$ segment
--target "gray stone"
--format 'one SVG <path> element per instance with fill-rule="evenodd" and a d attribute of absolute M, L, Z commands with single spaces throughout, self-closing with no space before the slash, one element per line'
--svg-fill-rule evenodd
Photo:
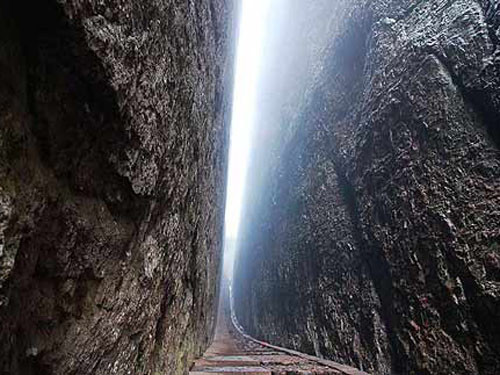
<path fill-rule="evenodd" d="M 265 99 L 259 107 L 256 143 L 262 147 L 252 157 L 247 198 L 234 282 L 235 306 L 239 321 L 249 333 L 258 338 L 351 365 L 375 374 L 497 374 L 500 368 L 500 281 L 498 269 L 500 213 L 500 159 L 499 155 L 500 75 L 497 33 L 500 25 L 497 1 L 391 1 L 324 1 L 290 1 L 294 16 L 281 18 L 282 28 L 272 33 L 268 49 L 263 53 L 270 57 L 260 84 Z"/>
<path fill-rule="evenodd" d="M 34 1 L 8 0 L 0 3 L 0 242 L 3 246 L 0 262 L 0 374 L 184 374 L 190 361 L 205 349 L 212 334 L 220 266 L 232 72 L 235 12 L 233 1 L 202 0 L 178 2 L 170 0 L 135 1 L 67 0 Z"/>

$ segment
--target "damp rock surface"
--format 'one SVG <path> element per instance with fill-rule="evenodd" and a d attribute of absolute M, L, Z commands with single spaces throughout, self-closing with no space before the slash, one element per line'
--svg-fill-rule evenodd
<path fill-rule="evenodd" d="M 7 0 L 0 4 L 0 374 L 184 374 L 193 358 L 203 352 L 212 336 L 220 264 L 226 167 L 235 16 L 234 1 L 177 1 L 167 0 L 133 1 L 55 0 L 36 2 Z"/>
<path fill-rule="evenodd" d="M 254 143 L 262 147 L 252 155 L 248 189 L 233 288 L 237 318 L 245 329 L 254 337 L 354 366 L 374 374 L 498 374 L 500 370 L 500 160 L 499 145 L 500 92 L 499 7 L 496 1 L 430 1 L 323 1 L 291 1 L 293 17 L 275 12 L 275 22 L 283 25 L 280 32 L 271 33 L 268 49 L 269 57 L 260 84 L 265 100 L 260 101 Z"/>

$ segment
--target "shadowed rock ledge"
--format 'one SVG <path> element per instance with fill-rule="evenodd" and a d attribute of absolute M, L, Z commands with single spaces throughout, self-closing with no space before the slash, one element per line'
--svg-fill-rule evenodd
<path fill-rule="evenodd" d="M 290 13 L 275 9 L 273 22 L 283 26 L 271 33 L 264 55 L 269 57 L 263 70 L 255 143 L 260 149 L 252 154 L 247 201 L 234 281 L 235 306 L 238 320 L 253 337 L 353 365 L 375 374 L 499 374 L 500 370 L 500 174 L 499 132 L 500 104 L 499 6 L 497 2 L 468 0 L 378 1 L 289 1 Z"/>
<path fill-rule="evenodd" d="M 0 3 L 0 374 L 182 374 L 194 356 L 203 352 L 212 334 L 220 266 L 228 134 L 229 102 L 231 89 L 235 10 L 233 1 L 200 0 L 192 1 L 155 0 L 145 1 L 49 0 L 45 1 L 7 0 Z"/>

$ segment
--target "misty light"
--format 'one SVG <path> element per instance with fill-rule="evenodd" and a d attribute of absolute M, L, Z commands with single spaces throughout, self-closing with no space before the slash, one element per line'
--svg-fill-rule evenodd
<path fill-rule="evenodd" d="M 265 32 L 265 22 L 270 0 L 243 0 L 242 5 L 236 56 L 232 113 L 230 137 L 229 162 L 225 219 L 225 270 L 226 276 L 231 276 L 234 256 L 234 244 L 237 237 L 241 219 L 243 200 L 245 188 L 252 134 L 252 126 L 255 119 L 255 112 L 258 76 L 261 62 L 262 45 Z"/>
<path fill-rule="evenodd" d="M 270 0 L 243 0 L 242 5 L 239 37 L 237 49 L 232 113 L 229 158 L 229 166 L 227 186 L 227 194 L 225 218 L 225 237 L 237 238 L 243 199 L 250 146 L 252 134 L 252 124 L 254 119 L 257 85 L 256 87 L 261 58 L 262 43 L 264 35 L 265 20 Z"/>

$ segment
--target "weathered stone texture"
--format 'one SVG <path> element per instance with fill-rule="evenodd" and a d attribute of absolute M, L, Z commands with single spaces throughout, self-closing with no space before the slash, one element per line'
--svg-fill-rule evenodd
<path fill-rule="evenodd" d="M 58 0 L 43 1 L 7 0 L 0 5 L 0 374 L 168 374 L 184 372 L 194 356 L 202 353 L 212 336 L 220 264 L 228 134 L 228 114 L 232 74 L 234 1 L 205 0 L 187 1 L 161 0 L 137 1 Z"/>
<path fill-rule="evenodd" d="M 291 1 L 300 8 L 275 38 L 283 43 L 298 46 L 285 60 L 300 60 L 307 75 L 303 80 L 286 81 L 297 72 L 287 65 L 271 84 L 262 83 L 263 92 L 276 106 L 261 104 L 256 144 L 267 146 L 256 155 L 248 178 L 254 189 L 248 198 L 234 282 L 235 304 L 239 321 L 250 333 L 262 339 L 334 359 L 377 374 L 498 374 L 500 370 L 500 159 L 499 147 L 500 89 L 500 9 L 496 2 L 466 0 L 378 1 Z M 265 67 L 270 71 L 282 66 L 282 56 L 276 55 Z M 261 137 L 264 131 L 274 137 L 270 142 Z M 259 173 L 262 163 L 268 168 L 264 173 Z"/>

